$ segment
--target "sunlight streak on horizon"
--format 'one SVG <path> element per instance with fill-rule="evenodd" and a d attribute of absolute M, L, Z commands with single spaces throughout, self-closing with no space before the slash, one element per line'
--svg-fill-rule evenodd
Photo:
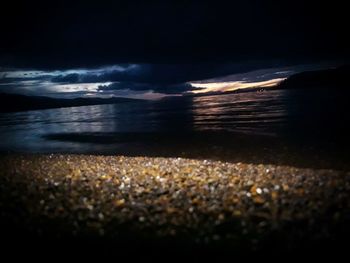
<path fill-rule="evenodd" d="M 271 87 L 275 86 L 282 81 L 286 79 L 284 78 L 276 78 L 271 80 L 256 82 L 234 81 L 225 82 L 197 83 L 194 82 L 190 83 L 193 87 L 197 88 L 201 88 L 200 89 L 191 91 L 192 93 L 196 94 L 212 92 L 224 92 L 231 91 L 248 88 L 259 87 L 265 88 L 267 87 Z"/>

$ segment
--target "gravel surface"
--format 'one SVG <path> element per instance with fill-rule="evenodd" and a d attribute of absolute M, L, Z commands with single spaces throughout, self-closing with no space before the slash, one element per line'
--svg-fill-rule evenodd
<path fill-rule="evenodd" d="M 38 237 L 101 237 L 118 240 L 161 240 L 185 242 L 191 244 L 207 244 L 242 248 L 253 250 L 263 249 L 273 242 L 274 246 L 279 246 L 290 249 L 323 241 L 337 241 L 342 234 L 348 233 L 350 204 L 350 172 L 319 169 L 309 169 L 262 164 L 232 163 L 216 161 L 175 158 L 161 158 L 54 154 L 56 155 L 9 155 L 0 157 L 0 211 L 3 221 L 2 228 L 10 225 Z"/>

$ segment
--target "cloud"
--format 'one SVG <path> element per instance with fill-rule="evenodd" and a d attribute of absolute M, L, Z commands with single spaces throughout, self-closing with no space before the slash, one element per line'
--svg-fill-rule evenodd
<path fill-rule="evenodd" d="M 272 79 L 286 77 L 293 73 L 303 71 L 310 69 L 327 68 L 331 66 L 329 63 L 316 65 L 303 65 L 287 67 L 277 67 L 260 69 L 266 64 L 252 62 L 241 65 L 230 63 L 218 64 L 214 63 L 186 64 L 120 64 L 104 67 L 88 69 L 75 69 L 56 71 L 38 71 L 18 69 L 4 69 L 0 75 L 0 92 L 13 92 L 36 95 L 51 94 L 62 92 L 67 92 L 80 91 L 90 93 L 95 90 L 97 95 L 118 94 L 128 92 L 144 92 L 153 91 L 157 93 L 169 94 L 179 94 L 194 91 L 200 92 L 201 87 L 195 83 L 214 83 L 238 81 L 243 83 L 266 81 Z"/>
<path fill-rule="evenodd" d="M 162 84 L 166 85 L 173 84 L 178 84 L 190 81 L 200 80 L 215 77 L 236 73 L 241 73 L 265 67 L 268 65 L 276 65 L 276 63 L 257 62 L 247 62 L 243 64 L 229 63 L 209 63 L 187 64 L 133 64 L 126 67 L 102 68 L 98 71 L 94 70 L 86 70 L 80 73 L 74 73 L 68 74 L 64 72 L 54 77 L 50 80 L 55 83 L 89 83 L 112 82 L 129 82 L 153 84 L 157 85 Z"/>
<path fill-rule="evenodd" d="M 30 76 L 26 77 L 9 77 L 5 75 L 6 76 L 1 77 L 0 80 L 0 84 L 4 84 L 17 83 L 28 81 L 47 81 L 51 79 L 53 77 L 49 75 L 41 75 L 33 77 Z"/>
<path fill-rule="evenodd" d="M 76 73 L 72 73 L 67 75 L 62 75 L 56 76 L 51 79 L 51 82 L 58 83 L 78 83 L 79 81 L 80 75 Z"/>
<path fill-rule="evenodd" d="M 187 83 L 175 84 L 153 84 L 145 83 L 125 82 L 117 82 L 107 85 L 102 85 L 98 86 L 98 91 L 102 92 L 111 91 L 129 90 L 132 91 L 150 91 L 150 90 L 165 94 L 180 94 L 186 92 L 192 91 L 197 88 L 195 88 L 191 85 Z"/>

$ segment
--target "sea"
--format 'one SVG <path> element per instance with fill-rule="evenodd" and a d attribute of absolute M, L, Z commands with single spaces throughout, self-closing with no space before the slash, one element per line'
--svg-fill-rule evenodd
<path fill-rule="evenodd" d="M 336 160 L 347 156 L 348 135 L 349 129 L 348 104 L 349 92 L 345 93 L 330 89 L 295 89 L 291 90 L 275 89 L 265 90 L 216 95 L 168 97 L 157 101 L 139 101 L 114 104 L 73 107 L 6 113 L 0 113 L 0 153 L 46 153 L 113 154 L 142 156 L 147 155 L 197 157 L 220 159 L 234 159 L 244 155 L 243 162 L 251 159 L 265 160 L 264 155 L 269 156 L 270 161 L 282 152 L 270 149 L 283 149 L 283 155 L 292 147 L 296 156 L 305 149 L 312 149 L 310 155 L 326 152 L 336 153 Z M 259 152 L 258 157 L 254 158 L 254 152 Z"/>

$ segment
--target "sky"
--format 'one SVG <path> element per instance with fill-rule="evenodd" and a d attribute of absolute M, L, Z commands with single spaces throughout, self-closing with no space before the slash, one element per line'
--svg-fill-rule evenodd
<path fill-rule="evenodd" d="M 218 1 L 108 1 L 61 1 L 57 2 L 25 1 L 4 3 L 2 7 L 0 42 L 0 92 L 59 97 L 82 97 L 95 96 L 102 97 L 119 96 L 152 99 L 189 93 L 200 93 L 214 91 L 225 91 L 260 85 L 268 87 L 297 72 L 322 68 L 348 63 L 350 57 L 345 4 L 337 0 L 325 4 L 318 1 L 253 1 L 249 0 L 224 2 Z"/>
<path fill-rule="evenodd" d="M 177 96 L 182 95 L 221 91 L 222 92 L 254 87 L 272 87 L 289 76 L 302 71 L 328 68 L 335 65 L 329 63 L 315 64 L 263 69 L 255 70 L 242 73 L 236 73 L 217 77 L 207 78 L 214 75 L 210 71 L 205 74 L 206 67 L 202 65 L 184 65 L 122 64 L 111 66 L 90 69 L 50 70 L 12 69 L 3 69 L 0 74 L 0 92 L 28 95 L 36 96 L 36 95 L 60 98 L 93 97 L 107 98 L 112 97 L 123 97 L 154 100 L 169 96 Z M 195 68 L 194 73 L 189 73 L 192 68 Z M 221 64 L 218 68 L 224 67 Z"/>

